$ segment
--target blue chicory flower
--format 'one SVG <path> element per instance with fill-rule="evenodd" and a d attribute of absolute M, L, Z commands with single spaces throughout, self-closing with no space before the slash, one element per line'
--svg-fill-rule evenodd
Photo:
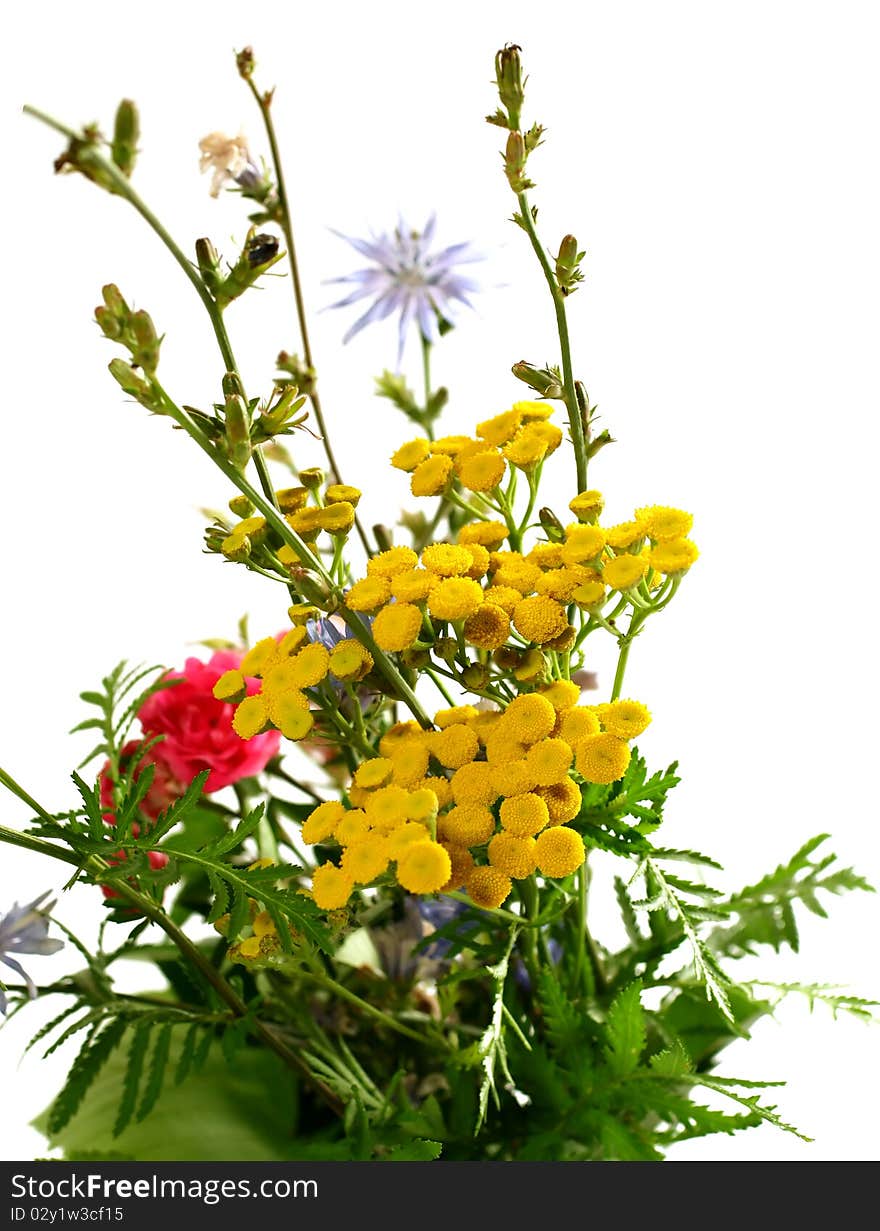
<path fill-rule="evenodd" d="M 49 912 L 55 906 L 55 901 L 45 902 L 49 895 L 45 893 L 24 907 L 15 903 L 5 915 L 0 915 L 0 961 L 23 978 L 32 997 L 37 993 L 31 978 L 12 954 L 50 955 L 63 947 L 63 941 L 48 937 Z M 0 1013 L 6 1014 L 8 1000 L 0 986 Z"/>
<path fill-rule="evenodd" d="M 431 251 L 437 218 L 433 214 L 420 233 L 401 220 L 392 232 L 361 239 L 335 232 L 371 262 L 370 266 L 328 281 L 353 284 L 356 289 L 329 307 L 342 308 L 373 295 L 373 303 L 348 330 L 343 339 L 346 343 L 369 324 L 399 312 L 399 340 L 398 363 L 402 355 L 407 332 L 414 324 L 427 342 L 435 342 L 439 336 L 439 321 L 452 321 L 456 302 L 471 306 L 468 294 L 480 289 L 475 281 L 459 272 L 459 266 L 483 259 L 468 243 L 458 243 L 439 250 Z"/>

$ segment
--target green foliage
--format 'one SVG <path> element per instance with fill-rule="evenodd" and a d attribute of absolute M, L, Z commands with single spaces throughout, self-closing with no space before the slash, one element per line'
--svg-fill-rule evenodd
<path fill-rule="evenodd" d="M 616 1076 L 621 1077 L 633 1072 L 637 1067 L 646 1042 L 646 1027 L 645 1016 L 641 1004 L 641 983 L 637 980 L 630 984 L 621 991 L 609 1007 L 606 1022 L 606 1036 L 605 1057 L 609 1068 Z"/>

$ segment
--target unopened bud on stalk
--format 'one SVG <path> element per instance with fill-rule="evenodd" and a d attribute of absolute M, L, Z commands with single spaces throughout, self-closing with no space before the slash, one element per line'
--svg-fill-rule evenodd
<path fill-rule="evenodd" d="M 143 368 L 146 373 L 154 374 L 158 364 L 161 341 L 157 334 L 151 318 L 145 310 L 139 310 L 130 317 L 131 352 L 134 363 Z"/>
<path fill-rule="evenodd" d="M 458 652 L 458 645 L 456 639 L 452 637 L 440 637 L 435 641 L 433 649 L 435 654 L 440 658 L 449 663 L 454 661 Z"/>
<path fill-rule="evenodd" d="M 401 656 L 403 662 L 406 667 L 413 670 L 420 670 L 430 665 L 430 656 L 426 650 L 415 647 L 404 650 Z"/>
<path fill-rule="evenodd" d="M 108 366 L 108 370 L 126 394 L 132 397 L 142 405 L 156 413 L 164 413 L 152 386 L 135 371 L 130 364 L 119 358 L 114 358 Z"/>
<path fill-rule="evenodd" d="M 248 409 L 244 399 L 236 394 L 226 396 L 224 411 L 225 432 L 228 455 L 235 466 L 243 471 L 250 460 L 252 449 L 250 435 L 250 425 Z"/>
<path fill-rule="evenodd" d="M 519 194 L 534 186 L 532 182 L 525 176 L 525 170 L 528 154 L 523 136 L 519 131 L 511 131 L 508 137 L 504 155 L 504 170 L 511 188 L 515 193 Z"/>
<path fill-rule="evenodd" d="M 137 143 L 140 135 L 138 110 L 133 101 L 125 99 L 120 102 L 115 118 L 113 138 L 111 145 L 111 156 L 114 163 L 127 178 L 131 176 L 137 156 Z"/>
<path fill-rule="evenodd" d="M 501 103 L 507 110 L 510 129 L 519 129 L 521 111 L 524 101 L 524 86 L 520 54 L 521 48 L 515 44 L 509 44 L 495 54 L 496 83 Z"/>
<path fill-rule="evenodd" d="M 490 677 L 490 673 L 488 669 L 485 665 L 477 663 L 473 663 L 463 670 L 461 677 L 464 684 L 469 688 L 475 691 L 483 691 L 489 682 Z"/>
<path fill-rule="evenodd" d="M 525 361 L 519 361 L 513 365 L 511 370 L 514 376 L 545 397 L 552 399 L 562 398 L 564 392 L 559 372 L 551 368 L 538 369 Z"/>
<path fill-rule="evenodd" d="M 236 63 L 238 71 L 241 77 L 246 80 L 252 76 L 255 68 L 255 59 L 253 50 L 250 46 L 246 46 L 240 52 L 236 53 Z"/>
<path fill-rule="evenodd" d="M 566 296 L 573 292 L 577 287 L 577 283 L 584 279 L 579 267 L 585 253 L 578 250 L 576 237 L 570 234 L 565 236 L 561 242 L 555 268 L 557 283 L 562 294 Z"/>
<path fill-rule="evenodd" d="M 539 521 L 547 536 L 551 542 L 562 542 L 565 538 L 565 530 L 558 518 L 551 509 L 544 507 L 539 512 Z"/>
<path fill-rule="evenodd" d="M 212 242 L 206 238 L 201 238 L 196 241 L 195 248 L 197 264 L 203 281 L 208 290 L 214 295 L 222 279 L 222 275 L 219 256 Z"/>

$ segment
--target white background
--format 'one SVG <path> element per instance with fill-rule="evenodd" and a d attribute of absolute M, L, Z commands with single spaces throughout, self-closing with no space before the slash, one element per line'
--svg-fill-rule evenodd
<path fill-rule="evenodd" d="M 253 42 L 263 85 L 278 83 L 276 117 L 287 162 L 307 298 L 316 309 L 332 299 L 322 281 L 359 261 L 327 228 L 358 234 L 392 225 L 400 209 L 417 226 L 436 208 L 444 242 L 470 237 L 489 257 L 480 274 L 491 286 L 436 355 L 435 371 L 453 390 L 448 430 L 463 430 L 527 392 L 508 374 L 512 361 L 556 356 L 551 306 L 524 237 L 506 221 L 513 205 L 496 154 L 502 134 L 481 121 L 493 107 L 492 54 L 506 40 L 522 43 L 531 78 L 527 113 L 550 129 L 531 165 L 547 243 L 572 229 L 587 250 L 585 286 L 569 304 L 577 368 L 618 442 L 592 469 L 615 520 L 643 502 L 692 508 L 702 557 L 670 611 L 651 624 L 632 652 L 627 691 L 649 703 L 656 720 L 640 744 L 655 764 L 680 757 L 684 778 L 668 817 L 668 842 L 705 848 L 727 863 L 731 888 L 769 869 L 815 832 L 832 830 L 835 850 L 876 880 L 879 860 L 871 742 L 877 735 L 876 591 L 870 533 L 875 525 L 879 247 L 877 9 L 871 3 L 582 3 L 444 3 L 444 6 L 264 3 L 251 19 L 240 5 L 29 4 L 6 19 L 4 73 L 2 464 L 3 468 L 2 763 L 53 809 L 72 800 L 67 774 L 88 746 L 65 733 L 83 714 L 75 697 L 122 657 L 178 664 L 199 637 L 230 636 L 245 609 L 260 636 L 280 626 L 283 607 L 270 585 L 200 554 L 201 506 L 220 507 L 230 493 L 185 438 L 123 399 L 104 369 L 114 352 L 90 320 L 102 283 L 113 280 L 166 331 L 162 379 L 180 401 L 205 407 L 219 395 L 220 367 L 208 325 L 187 282 L 132 212 L 76 176 L 52 180 L 60 140 L 18 111 L 29 100 L 73 124 L 98 118 L 106 126 L 121 95 L 138 99 L 144 120 L 137 185 L 187 249 L 203 234 L 231 257 L 246 228 L 238 198 L 211 201 L 196 168 L 196 141 L 208 130 L 246 128 L 258 153 L 266 148 L 231 51 Z M 870 1028 L 792 1003 L 727 1054 L 724 1072 L 788 1081 L 777 1097 L 786 1116 L 816 1137 L 811 1147 L 770 1129 L 684 1146 L 677 1158 L 876 1159 L 877 1037 Z M 342 351 L 343 313 L 312 316 L 322 391 L 346 478 L 366 488 L 367 518 L 392 521 L 407 484 L 384 463 L 393 445 L 413 433 L 371 390 L 371 376 L 394 361 L 394 331 L 377 327 Z M 767 957 L 748 969 L 761 978 L 848 983 L 864 995 L 878 995 L 875 898 L 833 901 L 830 921 L 804 920 L 802 956 Z M 42 1008 L 18 1017 L 0 1039 L 0 1157 L 29 1159 L 43 1147 L 27 1123 L 57 1088 L 71 1056 L 18 1059 Z M 268 392 L 277 350 L 297 347 L 287 280 L 271 279 L 227 316 L 250 391 Z M 0 855 L 0 908 L 63 882 L 57 869 L 7 847 Z M 94 892 L 80 887 L 62 900 L 58 916 L 90 937 L 101 913 Z M 78 966 L 70 952 L 30 963 L 38 979 Z M 574 490 L 563 460 L 558 464 L 560 510 Z M 3 800 L 2 821 L 25 824 L 26 810 Z M 319 462 L 318 445 L 304 443 L 301 458 Z"/>

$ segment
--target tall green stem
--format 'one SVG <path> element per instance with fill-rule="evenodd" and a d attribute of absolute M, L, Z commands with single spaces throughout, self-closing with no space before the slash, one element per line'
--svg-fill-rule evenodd
<path fill-rule="evenodd" d="M 275 174 L 279 214 L 278 221 L 284 235 L 289 263 L 297 316 L 305 363 L 314 372 L 315 368 L 312 352 L 300 272 L 296 252 L 290 211 L 281 158 L 271 111 L 272 93 L 261 94 L 249 74 L 245 79 L 261 113 L 268 141 Z M 322 439 L 325 453 L 335 482 L 343 483 L 339 465 L 335 457 L 317 389 L 313 387 L 308 395 Z M 355 525 L 362 544 L 368 555 L 373 554 L 365 532 L 356 514 Z"/>
<path fill-rule="evenodd" d="M 560 344 L 565 400 L 576 463 L 578 492 L 587 490 L 587 457 L 584 427 L 578 402 L 573 373 L 565 301 L 546 253 L 537 234 L 531 209 L 526 192 L 516 194 L 523 225 L 543 270 L 553 301 Z"/>
<path fill-rule="evenodd" d="M 619 641 L 619 656 L 612 689 L 611 700 L 617 700 L 621 692 L 631 644 L 641 625 L 650 613 L 642 610 L 635 610 L 632 615 L 627 633 Z"/>

